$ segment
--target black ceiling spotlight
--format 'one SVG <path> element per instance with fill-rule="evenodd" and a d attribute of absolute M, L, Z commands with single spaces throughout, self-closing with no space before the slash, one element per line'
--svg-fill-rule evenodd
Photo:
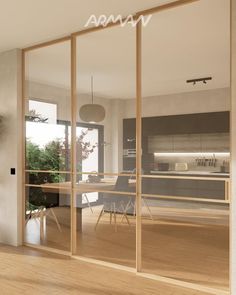
<path fill-rule="evenodd" d="M 204 82 L 202 83 L 207 84 L 207 80 L 208 81 L 212 80 L 212 77 L 204 77 L 206 78 L 191 79 L 186 81 L 186 83 L 193 83 L 193 85 L 196 85 L 197 82 Z"/>

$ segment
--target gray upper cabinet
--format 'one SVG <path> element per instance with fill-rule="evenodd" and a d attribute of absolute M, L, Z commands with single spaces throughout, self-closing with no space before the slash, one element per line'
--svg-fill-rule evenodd
<path fill-rule="evenodd" d="M 142 130 L 143 136 L 165 135 L 182 134 L 186 134 L 219 133 L 228 133 L 230 121 L 229 112 L 224 112 L 201 113 L 193 114 L 179 115 L 156 117 L 148 117 L 142 119 Z"/>
<path fill-rule="evenodd" d="M 202 113 L 181 115 L 154 117 L 148 117 L 142 118 L 142 146 L 144 153 L 149 152 L 149 153 L 160 152 L 169 152 L 173 151 L 178 152 L 222 152 L 229 151 L 229 135 L 230 115 L 228 111 L 222 112 Z M 136 145 L 136 120 L 133 118 L 129 119 L 124 119 L 123 124 L 123 149 L 135 149 Z"/>

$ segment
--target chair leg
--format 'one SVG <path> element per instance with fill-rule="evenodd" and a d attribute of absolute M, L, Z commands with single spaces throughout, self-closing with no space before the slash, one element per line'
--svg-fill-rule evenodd
<path fill-rule="evenodd" d="M 130 226 L 130 222 L 128 218 L 126 213 L 127 211 L 122 203 L 122 208 L 124 213 L 123 214 L 121 221 L 121 224 L 123 222 L 123 218 L 125 217 L 129 226 Z"/>
<path fill-rule="evenodd" d="M 40 223 L 40 239 L 41 239 L 43 240 L 45 236 L 44 233 L 45 235 L 44 226 L 44 213 L 42 209 L 39 213 Z"/>
<path fill-rule="evenodd" d="M 132 203 L 134 211 L 133 209 L 133 216 L 137 215 L 136 214 L 136 203 Z"/>
<path fill-rule="evenodd" d="M 93 213 L 93 210 L 90 203 L 86 193 L 84 193 L 83 196 L 85 198 L 88 205 L 92 213 Z"/>
<path fill-rule="evenodd" d="M 131 200 L 130 200 L 126 206 L 124 210 L 124 214 L 122 216 L 121 223 L 122 223 L 125 216 L 125 214 L 128 215 L 126 214 L 127 212 L 129 208 L 130 208 L 132 203 Z"/>
<path fill-rule="evenodd" d="M 62 230 L 58 220 L 54 211 L 51 207 L 49 211 L 49 213 L 50 211 L 57 225 L 59 231 L 62 232 Z"/>
<path fill-rule="evenodd" d="M 154 220 L 152 213 L 146 199 L 142 198 L 143 203 L 144 205 L 147 209 L 152 220 Z"/>
<path fill-rule="evenodd" d="M 110 224 L 112 224 L 112 211 L 110 211 Z"/>
<path fill-rule="evenodd" d="M 115 232 L 117 232 L 117 226 L 116 213 L 116 207 L 114 202 L 113 206 L 114 210 L 114 218 L 115 228 Z"/>
<path fill-rule="evenodd" d="M 129 226 L 131 226 L 130 222 L 128 218 L 127 214 L 125 214 L 125 217 Z"/>
<path fill-rule="evenodd" d="M 102 216 L 104 212 L 104 204 L 103 207 L 100 213 L 95 226 L 95 232 L 97 228 L 97 227 Z"/>

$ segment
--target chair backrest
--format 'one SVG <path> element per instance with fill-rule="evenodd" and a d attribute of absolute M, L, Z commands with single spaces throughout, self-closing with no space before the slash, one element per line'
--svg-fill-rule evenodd
<path fill-rule="evenodd" d="M 129 183 L 129 176 L 118 176 L 115 186 L 115 190 L 118 191 L 128 191 Z"/>

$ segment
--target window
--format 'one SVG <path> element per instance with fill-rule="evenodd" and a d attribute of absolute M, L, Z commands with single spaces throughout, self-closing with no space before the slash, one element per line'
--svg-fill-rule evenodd
<path fill-rule="evenodd" d="M 56 124 L 57 122 L 57 104 L 45 102 L 43 102 L 35 100 L 29 100 L 29 116 L 30 116 L 35 119 L 34 120 L 43 122 L 51 124 Z"/>

